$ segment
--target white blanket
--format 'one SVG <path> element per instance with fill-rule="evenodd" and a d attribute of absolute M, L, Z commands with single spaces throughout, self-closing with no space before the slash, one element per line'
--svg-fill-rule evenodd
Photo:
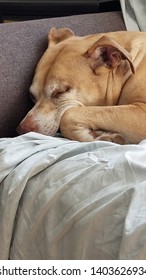
<path fill-rule="evenodd" d="M 0 259 L 103 259 L 146 259 L 146 141 L 142 141 L 139 145 L 128 145 L 122 146 L 106 142 L 81 143 L 60 138 L 45 136 L 35 133 L 30 133 L 11 139 L 0 139 Z"/>

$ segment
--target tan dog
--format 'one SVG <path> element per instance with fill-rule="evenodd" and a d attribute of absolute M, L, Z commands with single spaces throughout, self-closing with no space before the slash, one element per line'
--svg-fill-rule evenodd
<path fill-rule="evenodd" d="M 137 143 L 146 137 L 146 33 L 134 32 L 115 32 L 104 34 L 89 35 L 84 37 L 78 37 L 69 29 L 60 29 L 52 28 L 48 35 L 49 41 L 49 46 L 39 62 L 36 69 L 34 78 L 30 90 L 33 99 L 36 104 L 19 125 L 18 129 L 19 133 L 25 133 L 31 131 L 42 133 L 48 135 L 54 135 L 60 127 L 62 134 L 68 138 L 82 141 L 105 140 L 123 144 L 126 143 Z"/>

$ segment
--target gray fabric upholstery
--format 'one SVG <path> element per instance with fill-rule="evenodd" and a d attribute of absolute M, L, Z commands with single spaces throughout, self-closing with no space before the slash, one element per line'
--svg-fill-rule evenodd
<path fill-rule="evenodd" d="M 59 27 L 69 27 L 78 35 L 84 35 L 92 33 L 114 31 L 121 30 L 125 30 L 125 27 L 121 12 L 111 12 L 109 13 L 97 14 L 79 15 L 67 17 L 55 18 L 13 23 L 8 23 L 0 24 L 0 137 L 10 137 L 16 135 L 16 128 L 19 123 L 32 106 L 32 104 L 29 98 L 29 89 L 33 76 L 35 67 L 37 63 L 47 46 L 47 35 L 50 28 L 54 26 Z"/>

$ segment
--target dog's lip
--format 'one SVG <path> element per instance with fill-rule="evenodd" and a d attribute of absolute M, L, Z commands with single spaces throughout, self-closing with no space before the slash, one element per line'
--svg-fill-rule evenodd
<path fill-rule="evenodd" d="M 74 100 L 70 100 L 67 102 L 60 102 L 63 104 L 60 104 L 56 113 L 55 123 L 57 123 L 58 124 L 56 128 L 52 134 L 49 130 L 49 133 L 40 130 L 36 122 L 33 122 L 31 125 L 30 121 L 25 123 L 25 121 L 23 121 L 17 126 L 16 131 L 18 135 L 21 135 L 29 132 L 33 132 L 42 131 L 39 133 L 42 133 L 46 135 L 55 135 L 56 132 L 61 133 L 60 128 L 59 129 L 61 119 L 64 113 L 69 109 L 75 107 L 79 107 L 84 106 L 80 101 Z"/>

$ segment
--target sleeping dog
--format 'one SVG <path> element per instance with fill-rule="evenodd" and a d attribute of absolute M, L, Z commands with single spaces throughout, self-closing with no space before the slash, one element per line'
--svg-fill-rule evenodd
<path fill-rule="evenodd" d="M 123 31 L 119 32 L 103 33 L 81 37 L 75 36 L 72 30 L 65 28 L 58 29 L 52 28 L 48 35 L 49 44 L 47 49 L 37 65 L 33 81 L 30 90 L 31 96 L 35 104 L 22 121 L 18 128 L 18 133 L 24 133 L 33 131 L 47 135 L 55 135 L 59 128 L 64 137 L 75 140 L 82 141 L 87 141 L 104 140 L 122 144 L 129 143 L 139 143 L 142 139 L 146 138 L 146 42 L 146 33 L 142 32 L 131 32 Z"/>

